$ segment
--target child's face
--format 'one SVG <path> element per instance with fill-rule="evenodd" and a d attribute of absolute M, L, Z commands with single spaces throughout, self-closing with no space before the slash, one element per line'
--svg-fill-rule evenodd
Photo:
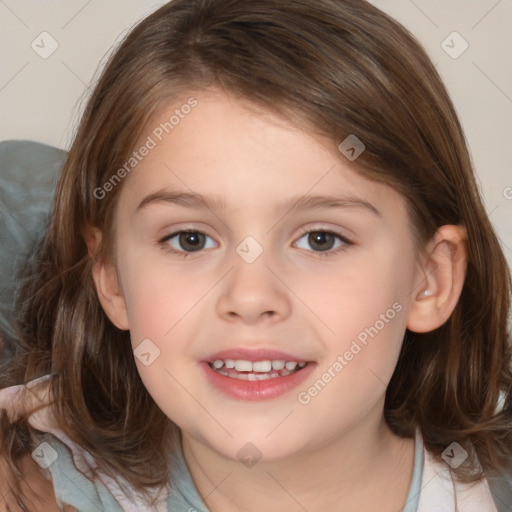
<path fill-rule="evenodd" d="M 231 459 L 249 441 L 269 460 L 324 446 L 353 429 L 373 428 L 381 422 L 385 390 L 395 368 L 406 326 L 407 314 L 421 278 L 413 248 L 413 237 L 403 198 L 390 187 L 367 180 L 351 170 L 351 163 L 337 150 L 337 143 L 305 133 L 275 117 L 245 108 L 239 100 L 220 94 L 194 94 L 198 106 L 182 109 L 188 97 L 169 106 L 151 120 L 137 147 L 147 144 L 149 135 L 156 144 L 141 160 L 122 185 L 116 216 L 117 266 L 126 314 L 118 309 L 117 324 L 130 330 L 134 350 L 145 339 L 142 361 L 135 359 L 143 382 L 160 408 L 188 435 Z M 289 390 L 267 378 L 261 385 L 272 395 L 257 399 L 254 389 L 260 384 L 217 375 L 204 362 L 214 362 L 216 352 L 260 348 L 285 352 L 290 360 L 310 362 L 293 377 L 277 377 L 275 381 L 294 383 Z M 284 206 L 292 197 L 326 195 L 344 198 L 343 207 L 290 210 Z M 200 194 L 223 203 L 224 209 L 212 210 L 202 206 L 187 207 L 164 200 L 171 191 Z M 194 229 L 205 235 L 180 236 L 161 242 L 167 236 L 184 229 Z M 160 126 L 167 121 L 179 110 L 179 121 L 167 135 Z M 349 244 L 340 239 L 302 231 L 332 230 L 353 243 Z M 158 192 L 160 198 L 137 208 L 145 199 Z M 225 385 L 224 391 L 212 383 L 211 376 Z M 235 394 L 248 392 L 246 400 Z"/>

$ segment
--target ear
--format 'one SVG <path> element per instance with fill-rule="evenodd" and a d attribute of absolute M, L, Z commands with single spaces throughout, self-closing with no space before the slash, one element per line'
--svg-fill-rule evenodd
<path fill-rule="evenodd" d="M 83 236 L 88 248 L 89 255 L 93 262 L 92 275 L 99 300 L 106 314 L 113 324 L 122 330 L 129 330 L 128 318 L 126 304 L 119 282 L 115 266 L 112 262 L 96 257 L 102 238 L 102 233 L 97 227 L 90 227 L 84 230 Z"/>
<path fill-rule="evenodd" d="M 419 265 L 417 278 L 421 284 L 414 290 L 407 318 L 407 329 L 419 333 L 432 331 L 444 324 L 449 318 L 455 308 L 461 294 L 467 271 L 467 234 L 464 226 L 446 225 L 439 229 L 427 246 L 427 255 Z"/>

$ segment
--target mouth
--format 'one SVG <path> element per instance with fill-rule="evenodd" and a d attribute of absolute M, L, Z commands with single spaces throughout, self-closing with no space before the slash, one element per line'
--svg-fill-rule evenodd
<path fill-rule="evenodd" d="M 226 377 L 236 379 L 250 381 L 261 381 L 289 376 L 300 371 L 310 363 L 303 361 L 267 360 L 254 361 L 227 359 L 217 359 L 212 362 L 208 362 L 209 367 L 217 373 Z"/>
<path fill-rule="evenodd" d="M 258 401 L 277 398 L 290 392 L 302 384 L 314 370 L 317 363 L 313 361 L 298 360 L 287 354 L 265 351 L 259 354 L 235 353 L 231 350 L 229 355 L 219 353 L 200 364 L 207 380 L 214 389 L 225 397 L 238 400 L 251 401 Z M 235 359 L 237 355 L 245 358 Z"/>

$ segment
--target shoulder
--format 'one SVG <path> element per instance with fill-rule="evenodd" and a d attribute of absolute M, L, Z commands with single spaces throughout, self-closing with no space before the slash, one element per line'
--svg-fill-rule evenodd
<path fill-rule="evenodd" d="M 10 421 L 14 421 L 20 417 L 31 413 L 39 408 L 50 404 L 50 380 L 52 375 L 48 374 L 24 384 L 16 385 L 0 389 L 0 410 L 5 411 Z"/>
<path fill-rule="evenodd" d="M 59 512 L 62 510 L 57 504 L 52 482 L 45 477 L 40 471 L 38 466 L 29 454 L 24 456 L 19 465 L 22 475 L 21 479 L 19 480 L 20 492 L 23 498 L 24 509 L 19 505 L 16 499 L 12 488 L 8 483 L 6 466 L 4 460 L 0 465 L 0 509 L 5 508 L 13 512 L 22 512 L 28 508 L 31 512 Z M 63 509 L 70 512 L 74 509 Z"/>
<path fill-rule="evenodd" d="M 451 470 L 452 464 L 445 461 L 441 461 L 425 449 L 425 460 L 423 471 L 420 495 L 417 512 L 430 512 L 434 510 L 445 510 L 452 509 L 457 503 L 457 510 L 464 512 L 502 512 L 497 496 L 487 477 L 482 478 L 474 482 L 464 483 L 455 478 Z"/>
<path fill-rule="evenodd" d="M 62 510 L 57 504 L 52 480 L 45 476 L 39 466 L 28 453 L 17 463 L 22 476 L 13 475 L 9 469 L 5 457 L 0 455 L 0 510 L 9 510 L 13 512 L 21 512 L 28 509 L 32 512 L 58 512 Z M 48 394 L 48 375 L 33 381 L 26 385 L 18 385 L 0 390 L 0 410 L 7 413 L 8 419 L 12 421 L 34 410 L 39 406 L 47 404 L 49 399 Z M 23 505 L 19 504 L 15 496 L 15 489 L 16 483 L 19 487 L 18 493 L 22 497 Z M 74 510 L 70 508 L 64 508 L 65 512 Z"/>
<path fill-rule="evenodd" d="M 501 470 L 492 470 L 487 476 L 487 480 L 491 493 L 499 511 L 504 510 L 510 510 L 508 509 L 499 507 L 512 503 L 512 462 L 511 460 L 509 466 Z"/>

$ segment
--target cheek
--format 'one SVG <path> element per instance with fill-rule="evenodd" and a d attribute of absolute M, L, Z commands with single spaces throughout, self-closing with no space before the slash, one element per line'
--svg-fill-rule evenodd
<path fill-rule="evenodd" d="M 138 369 L 145 386 L 158 404 L 168 414 L 181 404 L 180 399 L 183 393 L 180 383 L 188 388 L 192 387 L 190 380 L 197 361 L 192 352 L 191 345 L 202 321 L 198 314 L 201 309 L 201 301 L 215 282 L 215 276 L 198 279 L 197 271 L 186 272 L 176 265 L 170 266 L 159 254 L 155 255 L 154 251 L 138 250 L 135 246 L 118 260 L 129 321 L 131 341 Z M 141 354 L 150 354 L 140 358 Z"/>
<path fill-rule="evenodd" d="M 207 290 L 198 280 L 170 269 L 132 250 L 129 256 L 120 261 L 124 277 L 123 286 L 129 320 L 131 341 L 139 374 L 146 388 L 157 404 L 168 417 L 176 421 L 176 412 L 184 409 L 187 404 L 187 396 L 183 393 L 183 389 L 194 389 L 190 379 L 194 362 L 189 356 L 191 335 L 197 324 L 193 309 Z"/>
<path fill-rule="evenodd" d="M 413 287 L 414 268 L 414 259 L 411 247 L 395 247 L 390 243 L 386 245 L 382 244 L 369 250 L 359 250 L 349 253 L 335 265 L 325 266 L 320 272 L 318 265 L 316 269 L 302 269 L 295 275 L 289 273 L 287 283 L 294 283 L 294 291 L 324 325 L 325 341 L 339 350 L 362 332 L 376 324 L 379 331 L 383 331 L 383 321 L 391 341 L 405 326 L 405 315 L 397 315 L 398 310 L 406 311 Z"/>
<path fill-rule="evenodd" d="M 328 356 L 322 360 L 319 370 L 321 377 L 318 387 L 327 391 L 322 391 L 323 400 L 350 404 L 351 410 L 364 412 L 368 401 L 373 402 L 381 398 L 396 366 L 405 332 L 408 304 L 413 286 L 414 262 L 412 247 L 383 247 L 380 251 L 359 255 L 336 276 L 326 277 L 320 282 L 324 289 L 322 318 L 332 331 L 324 337 Z M 313 284 L 309 289 L 318 295 L 321 289 Z"/>
<path fill-rule="evenodd" d="M 325 336 L 327 356 L 321 360 L 315 378 L 305 384 L 297 395 L 303 418 L 306 423 L 313 417 L 322 422 L 325 435 L 336 437 L 340 431 L 351 428 L 373 411 L 380 411 L 384 404 L 385 393 L 397 363 L 405 330 L 406 317 L 402 304 L 398 301 L 391 302 L 382 298 L 371 297 L 358 304 L 347 304 L 347 309 L 339 314 L 339 319 L 335 326 L 336 336 Z"/>
<path fill-rule="evenodd" d="M 163 339 L 171 333 L 175 328 L 198 303 L 211 286 L 206 279 L 198 279 L 197 272 L 183 271 L 187 267 L 174 264 L 170 266 L 162 255 L 153 250 L 149 251 L 139 251 L 132 249 L 119 263 L 123 277 L 123 292 L 125 297 L 131 333 L 134 343 L 141 338 Z"/>

